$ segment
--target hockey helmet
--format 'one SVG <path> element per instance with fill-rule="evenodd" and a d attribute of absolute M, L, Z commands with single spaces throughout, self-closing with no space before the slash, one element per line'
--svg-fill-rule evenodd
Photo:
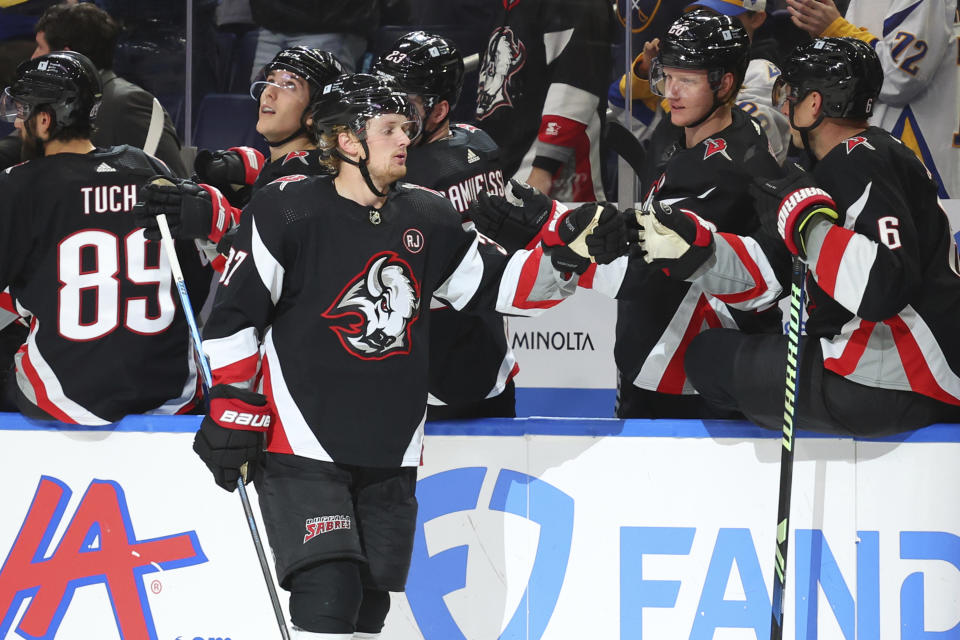
<path fill-rule="evenodd" d="M 373 73 L 391 79 L 401 90 L 423 97 L 425 109 L 429 110 L 438 102 L 445 100 L 453 107 L 458 101 L 462 88 L 464 72 L 463 60 L 454 42 L 448 38 L 415 30 L 399 38 L 374 64 Z"/>
<path fill-rule="evenodd" d="M 858 39 L 830 37 L 815 40 L 797 46 L 783 66 L 781 79 L 774 91 L 790 90 L 782 97 L 796 103 L 813 91 L 820 93 L 823 99 L 823 113 L 826 117 L 860 119 L 868 119 L 871 115 L 883 83 L 883 71 L 878 56 L 871 46 Z"/>
<path fill-rule="evenodd" d="M 346 72 L 342 64 L 332 53 L 319 49 L 302 46 L 296 46 L 279 51 L 271 62 L 265 66 L 262 73 L 265 77 L 271 72 L 281 70 L 292 72 L 305 81 L 309 86 L 311 101 L 318 96 L 323 86 Z M 257 101 L 267 85 L 272 83 L 266 80 L 259 80 L 251 83 L 250 94 Z"/>
<path fill-rule="evenodd" d="M 357 73 L 339 78 L 324 87 L 321 95 L 316 102 L 312 115 L 314 131 L 317 136 L 333 132 L 333 127 L 339 125 L 348 127 L 361 141 L 367 138 L 368 121 L 381 116 L 392 114 L 403 115 L 406 119 L 402 127 L 407 136 L 413 140 L 419 133 L 421 122 L 419 116 L 411 103 L 406 92 L 401 90 L 383 77 L 370 74 Z"/>
<path fill-rule="evenodd" d="M 0 117 L 8 122 L 18 118 L 26 121 L 38 107 L 47 107 L 53 112 L 55 119 L 54 132 L 78 123 L 89 123 L 95 116 L 102 94 L 102 87 L 97 69 L 86 56 L 72 51 L 60 51 L 50 53 L 22 63 L 18 66 L 14 83 L 5 89 L 0 100 Z"/>
<path fill-rule="evenodd" d="M 707 71 L 709 84 L 713 91 L 717 90 L 725 73 L 734 73 L 736 88 L 742 83 L 749 61 L 750 38 L 739 20 L 707 11 L 697 10 L 683 15 L 674 22 L 660 41 L 658 55 L 651 66 L 650 81 L 651 87 L 657 95 L 663 96 L 665 91 L 664 67 L 669 67 Z"/>

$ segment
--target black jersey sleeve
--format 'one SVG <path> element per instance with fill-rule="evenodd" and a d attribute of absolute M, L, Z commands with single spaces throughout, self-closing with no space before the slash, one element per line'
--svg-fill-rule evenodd
<path fill-rule="evenodd" d="M 27 164 L 12 167 L 0 173 L 0 193 L 5 194 L 0 200 L 0 291 L 13 284 L 22 272 L 36 238 L 34 236 L 30 223 L 32 216 L 27 214 L 21 205 L 21 198 L 18 187 Z"/>

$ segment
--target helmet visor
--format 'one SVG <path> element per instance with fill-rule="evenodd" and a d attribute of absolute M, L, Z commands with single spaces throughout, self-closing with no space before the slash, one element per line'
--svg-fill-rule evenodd
<path fill-rule="evenodd" d="M 250 94 L 253 99 L 259 101 L 260 97 L 267 86 L 273 86 L 280 90 L 295 91 L 302 83 L 305 87 L 305 81 L 297 75 L 288 71 L 278 70 L 269 72 L 266 79 L 254 81 L 250 87 Z"/>
<path fill-rule="evenodd" d="M 420 134 L 422 129 L 422 120 L 411 105 L 404 114 L 388 113 L 380 114 L 368 120 L 366 126 L 366 139 L 372 141 L 397 137 L 401 132 L 411 141 L 415 140 Z"/>
<path fill-rule="evenodd" d="M 6 87 L 0 97 L 0 120 L 7 122 L 13 122 L 18 119 L 25 120 L 29 118 L 32 112 L 32 105 L 18 100 L 11 94 L 10 87 Z"/>

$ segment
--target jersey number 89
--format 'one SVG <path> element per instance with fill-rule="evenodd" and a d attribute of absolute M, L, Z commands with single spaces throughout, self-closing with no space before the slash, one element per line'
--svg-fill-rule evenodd
<path fill-rule="evenodd" d="M 120 325 L 121 303 L 121 282 L 118 277 L 122 263 L 125 270 L 124 279 L 134 285 L 153 285 L 155 289 L 155 315 L 150 315 L 147 296 L 131 296 L 123 300 L 123 324 L 131 332 L 148 335 L 160 333 L 167 329 L 173 321 L 175 310 L 171 289 L 172 278 L 167 258 L 154 242 L 158 257 L 156 266 L 147 266 L 147 245 L 142 228 L 125 235 L 122 241 L 109 231 L 88 229 L 74 233 L 62 240 L 58 246 L 58 278 L 61 284 L 58 294 L 58 330 L 63 337 L 75 341 L 86 341 L 98 339 L 114 331 Z M 123 256 L 119 250 L 122 242 Z"/>

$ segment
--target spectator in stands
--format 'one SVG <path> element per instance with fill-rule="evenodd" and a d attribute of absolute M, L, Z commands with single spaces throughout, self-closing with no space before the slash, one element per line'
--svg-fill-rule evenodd
<path fill-rule="evenodd" d="M 250 5 L 254 19 L 261 28 L 254 58 L 252 80 L 256 80 L 265 64 L 281 49 L 299 45 L 329 51 L 339 59 L 348 71 L 355 71 L 366 49 L 369 37 L 381 23 L 382 13 L 389 16 L 387 23 L 404 24 L 409 13 L 409 0 L 327 0 L 321 3 L 311 0 L 251 0 Z"/>
<path fill-rule="evenodd" d="M 610 3 L 603 0 L 545 0 L 541 2 L 503 2 L 502 16 L 491 34 L 481 65 L 476 115 L 478 122 L 500 147 L 503 168 L 506 176 L 515 177 L 560 200 L 584 202 L 603 199 L 599 142 L 606 110 L 606 93 L 614 19 Z"/>
<path fill-rule="evenodd" d="M 449 38 L 418 31 L 401 36 L 373 65 L 374 72 L 388 79 L 409 95 L 423 122 L 423 132 L 408 149 L 406 181 L 433 189 L 446 196 L 460 215 L 460 222 L 468 231 L 474 228 L 466 209 L 482 190 L 503 196 L 503 175 L 499 163 L 499 150 L 491 138 L 481 130 L 469 125 L 451 124 L 450 115 L 461 94 L 464 72 L 464 63 L 456 44 Z M 431 304 L 430 321 L 430 378 L 427 420 L 515 416 L 515 392 L 513 378 L 519 370 L 514 353 L 508 346 L 503 317 L 494 311 L 467 314 L 457 313 L 447 305 Z"/>
<path fill-rule="evenodd" d="M 960 198 L 960 133 L 958 126 L 960 107 L 958 32 L 957 0 L 850 0 L 844 19 L 832 0 L 786 0 L 794 23 L 814 36 L 853 37 L 868 43 L 877 52 L 884 71 L 884 83 L 871 122 L 895 135 L 921 159 L 938 185 L 940 198 Z"/>
<path fill-rule="evenodd" d="M 157 99 L 141 88 L 119 77 L 112 71 L 114 54 L 119 28 L 118 24 L 108 13 L 91 3 L 62 3 L 48 7 L 35 26 L 36 38 L 35 57 L 57 50 L 71 50 L 85 54 L 98 68 L 103 89 L 103 97 L 96 119 L 96 127 L 92 140 L 97 147 L 108 147 L 120 144 L 129 144 L 159 158 L 178 176 L 187 176 L 186 169 L 181 158 L 181 143 L 170 118 Z"/>

